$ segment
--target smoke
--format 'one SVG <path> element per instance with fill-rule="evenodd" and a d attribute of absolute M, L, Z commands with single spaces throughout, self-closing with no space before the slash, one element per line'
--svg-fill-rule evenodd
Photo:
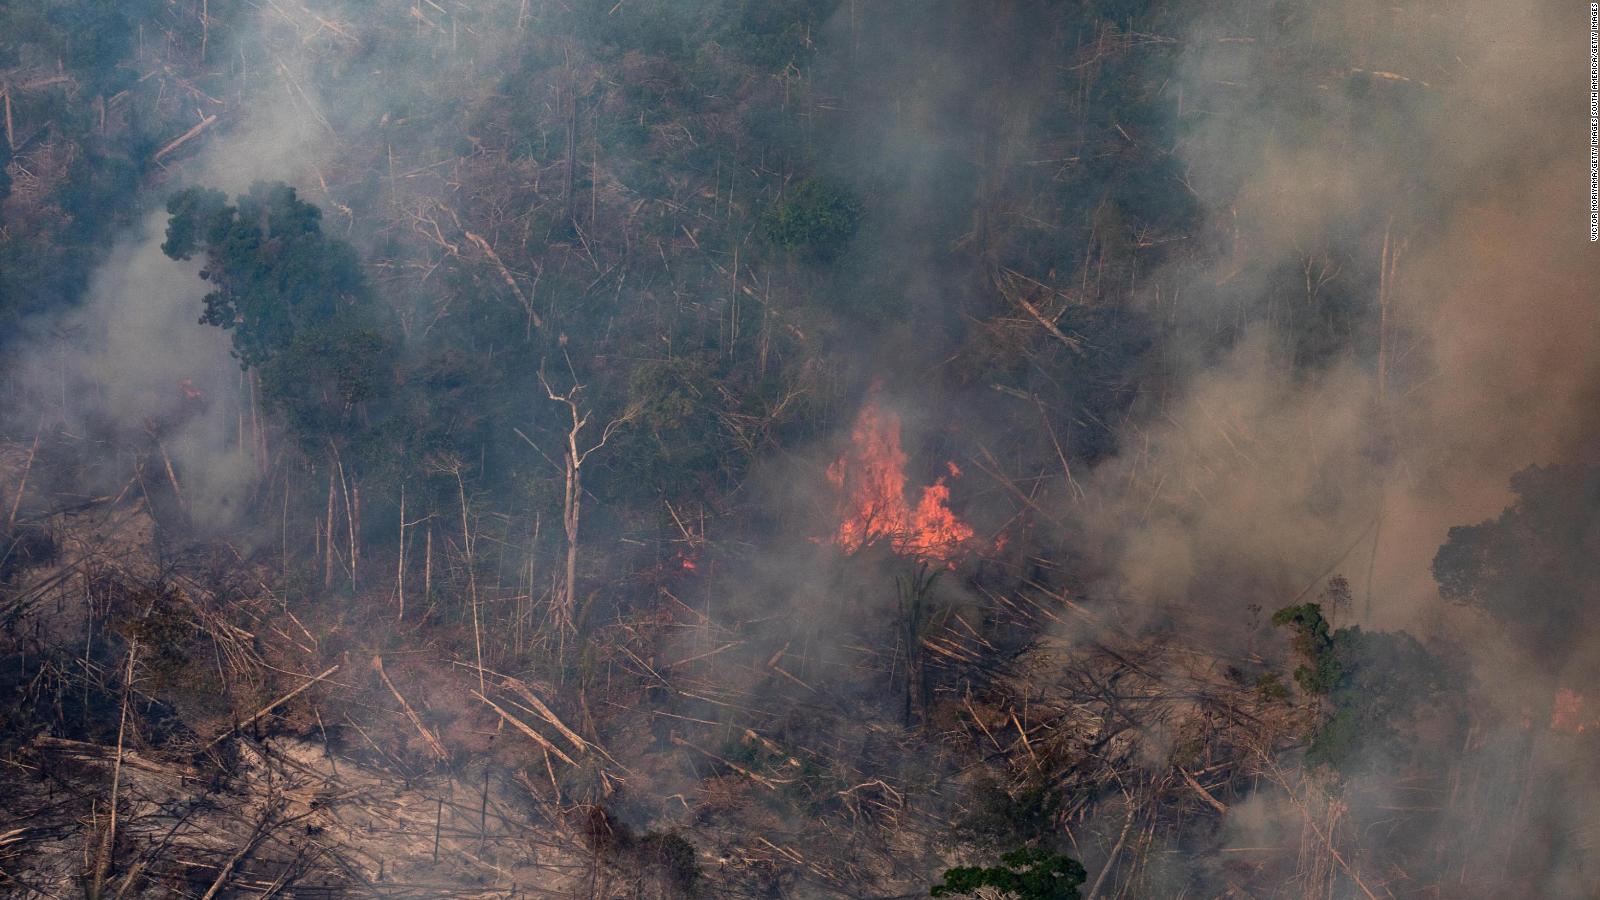
<path fill-rule="evenodd" d="M 1585 854 L 1568 836 L 1592 827 L 1591 784 L 1560 739 L 1543 739 L 1539 700 L 1554 689 L 1534 662 L 1542 648 L 1512 646 L 1493 622 L 1440 601 L 1429 566 L 1450 527 L 1495 517 L 1509 501 L 1508 478 L 1526 465 L 1594 461 L 1600 316 L 1593 289 L 1600 267 L 1584 234 L 1581 8 L 1470 2 L 1408 7 L 1349 0 L 1337 3 L 1231 4 L 1195 23 L 1173 92 L 1184 98 L 1177 154 L 1211 224 L 1211 255 L 1193 253 L 1150 280 L 1142 302 L 1174 326 L 1164 339 L 1178 388 L 1122 429 L 1119 456 L 1096 467 L 1074 512 L 1089 554 L 1109 567 L 1105 589 L 1140 602 L 1142 622 L 1193 628 L 1225 642 L 1248 630 L 1246 604 L 1275 608 L 1309 595 L 1335 571 L 1354 584 L 1354 611 L 1333 611 L 1338 623 L 1408 630 L 1444 653 L 1465 653 L 1488 712 L 1462 754 L 1481 782 L 1434 813 L 1410 817 L 1408 839 L 1432 843 L 1466 868 L 1508 841 L 1494 807 L 1516 798 L 1519 821 L 1540 835 L 1523 864 L 1545 895 L 1578 894 Z M 1293 818 L 1276 799 L 1257 798 L 1232 818 L 1235 842 L 1270 845 Z M 1385 780 L 1352 779 L 1347 800 L 1357 821 L 1389 818 L 1410 801 Z"/>
<path fill-rule="evenodd" d="M 159 452 L 152 473 L 171 465 L 186 514 L 199 526 L 236 524 L 265 463 L 255 430 L 267 420 L 237 362 L 229 358 L 227 332 L 198 323 L 206 287 L 197 261 L 173 262 L 160 251 L 167 216 L 157 208 L 115 241 L 93 273 L 86 296 L 69 312 L 44 314 L 24 326 L 36 336 L 10 363 L 16 388 L 7 418 L 22 427 L 38 421 L 80 432 L 89 423 L 118 435 L 149 435 Z M 231 92 L 209 100 L 218 120 L 165 162 L 166 178 L 146 200 L 158 208 L 171 193 L 192 184 L 241 195 L 257 181 L 284 181 L 324 207 L 326 230 L 359 240 L 371 238 L 373 222 L 358 230 L 352 208 L 338 199 L 341 155 L 374 152 L 369 132 L 418 99 L 432 74 L 453 69 L 471 75 L 480 64 L 489 67 L 512 45 L 505 29 L 485 27 L 468 35 L 467 51 L 403 61 L 402 72 L 384 72 L 384 60 L 372 58 L 370 32 L 379 24 L 408 14 L 406 3 L 374 10 L 365 4 L 331 4 L 312 9 L 300 2 L 264 5 L 230 32 L 219 32 L 209 52 L 230 78 Z M 129 474 L 98 460 L 108 488 Z M 516 3 L 483 15 L 487 25 L 498 16 L 514 22 Z M 441 48 L 462 44 L 443 31 L 432 42 Z"/>
<path fill-rule="evenodd" d="M 1288 599 L 1333 561 L 1329 553 L 1345 549 L 1372 530 L 1378 492 L 1370 443 L 1370 381 L 1349 362 L 1306 379 L 1294 378 L 1270 350 L 1270 339 L 1263 329 L 1254 329 L 1218 365 L 1194 375 L 1180 401 L 1155 419 L 1132 427 L 1125 436 L 1123 454 L 1096 468 L 1081 518 L 1119 574 L 1121 591 L 1159 606 L 1189 606 L 1220 597 Z"/>
<path fill-rule="evenodd" d="M 1598 269 L 1583 253 L 1580 106 L 1571 61 L 1582 57 L 1570 29 L 1548 4 L 1505 10 L 1473 2 L 1420 11 L 1357 1 L 1337 4 L 1286 4 L 1272 14 L 1239 5 L 1196 24 L 1181 75 L 1185 135 L 1176 149 L 1214 224 L 1222 259 L 1187 258 L 1156 279 L 1186 290 L 1175 316 L 1180 395 L 1125 430 L 1121 457 L 1096 471 L 1084 519 L 1113 557 L 1122 589 L 1165 604 L 1217 596 L 1219 572 L 1266 579 L 1271 591 L 1247 590 L 1235 596 L 1284 600 L 1333 568 L 1348 574 L 1363 594 L 1370 565 L 1374 622 L 1393 627 L 1418 622 L 1435 598 L 1427 564 L 1450 526 L 1493 516 L 1506 503 L 1508 476 L 1530 463 L 1568 460 L 1583 451 L 1593 430 L 1597 310 L 1585 288 Z M 1307 352 L 1303 333 L 1318 326 L 1336 332 L 1340 353 Z M 1242 321 L 1217 360 L 1215 322 Z"/>
<path fill-rule="evenodd" d="M 259 472 L 244 418 L 253 414 L 249 383 L 229 354 L 228 334 L 198 322 L 207 285 L 199 276 L 199 261 L 173 262 L 161 250 L 167 215 L 157 207 L 113 243 L 91 277 L 85 297 L 69 312 L 46 314 L 25 326 L 37 335 L 11 362 L 22 396 L 6 414 L 18 424 L 34 419 L 81 434 L 87 428 L 157 450 L 144 464 L 157 482 L 168 480 L 162 471 L 170 466 L 179 500 L 194 523 L 212 527 L 235 522 Z M 235 106 L 249 112 L 243 124 L 224 119 L 216 134 L 202 136 L 205 147 L 197 159 L 178 163 L 169 191 L 191 182 L 238 192 L 257 179 L 278 178 L 301 181 L 319 143 L 290 111 L 293 102 L 276 100 L 294 79 L 280 62 L 281 79 L 255 86 L 263 101 L 241 96 Z M 116 490 L 112 481 L 129 473 L 101 464 L 107 482 L 93 487 Z M 243 34 L 239 46 L 260 46 Z"/>
<path fill-rule="evenodd" d="M 1102 591 L 1130 598 L 1145 624 L 1180 619 L 1221 639 L 1243 630 L 1246 605 L 1283 606 L 1337 570 L 1351 579 L 1361 621 L 1467 647 L 1500 705 L 1522 702 L 1522 663 L 1480 622 L 1443 616 L 1428 565 L 1450 526 L 1492 517 L 1508 500 L 1507 477 L 1527 464 L 1582 460 L 1592 451 L 1600 318 L 1582 200 L 1581 10 L 1472 1 L 1403 8 L 1370 0 L 1258 4 L 1235 0 L 1156 40 L 1181 42 L 1178 68 L 1162 89 L 1179 116 L 1172 156 L 1208 224 L 1191 252 L 1131 282 L 1160 334 L 1170 388 L 1119 426 L 1119 450 L 1057 496 L 1074 547 L 1109 572 Z M 942 5 L 907 25 L 903 9 L 848 3 L 826 28 L 835 51 L 815 81 L 840 96 L 812 98 L 822 152 L 800 164 L 876 193 L 856 246 L 823 280 L 849 321 L 874 319 L 874 303 L 913 309 L 888 328 L 838 329 L 837 342 L 877 343 L 846 361 L 873 375 L 887 364 L 920 465 L 940 461 L 955 401 L 930 386 L 969 309 L 988 296 L 1000 222 L 1044 222 L 1028 240 L 1077 246 L 1053 232 L 1061 207 L 1003 188 L 1008 179 L 1043 190 L 1073 151 L 1033 145 L 1031 128 L 1067 101 L 1047 83 L 1062 35 L 1038 27 L 1026 4 Z M 377 196 L 401 210 L 439 186 L 435 162 L 459 163 L 455 152 L 428 154 L 442 140 L 473 144 L 457 113 L 481 104 L 517 40 L 518 3 L 507 1 L 444 23 L 414 4 L 270 4 L 213 50 L 239 87 L 197 153 L 173 160 L 172 188 L 194 183 L 239 194 L 257 180 L 286 180 L 324 208 L 327 229 L 369 243 L 407 216 L 368 216 Z M 222 331 L 196 323 L 205 289 L 194 263 L 173 263 L 159 251 L 164 216 L 153 212 L 109 252 L 79 309 L 46 323 L 17 366 L 28 402 L 8 415 L 147 434 L 170 463 L 192 517 L 203 524 L 232 522 L 260 473 L 247 428 L 251 396 Z M 798 549 L 763 547 L 757 561 L 732 560 L 689 611 L 707 622 L 704 631 L 665 645 L 664 666 L 719 652 L 713 618 L 758 622 L 777 608 L 799 619 L 724 657 L 766 677 L 758 699 L 836 691 L 866 707 L 894 691 L 860 684 L 844 639 L 889 623 L 891 596 L 850 597 L 837 561 L 808 541 L 830 533 L 805 516 L 777 527 Z M 823 461 L 797 486 L 785 459 L 758 473 L 757 505 L 816 513 Z M 1257 797 L 1237 806 L 1226 839 L 1259 846 L 1297 821 L 1281 805 Z M 419 59 L 374 47 L 366 24 L 405 18 L 416 10 Z M 1534 804 L 1553 831 L 1586 821 L 1577 804 L 1553 795 Z M 945 578 L 932 598 L 953 609 L 967 598 Z M 1128 142 L 1162 137 L 1130 123 Z M 751 678 L 728 662 L 727 687 Z M 1539 768 L 1569 763 L 1552 751 Z"/>
<path fill-rule="evenodd" d="M 197 321 L 205 284 L 197 277 L 198 265 L 173 263 L 159 250 L 166 216 L 152 213 L 113 247 L 90 280 L 87 295 L 76 309 L 47 323 L 30 323 L 43 332 L 12 365 L 14 408 L 7 411 L 15 422 L 62 428 L 75 435 L 132 436 L 137 443 L 156 446 L 157 452 L 145 460 L 150 477 L 160 481 L 167 461 L 182 473 L 182 499 L 198 522 L 226 521 L 237 511 L 252 470 L 237 441 L 241 373 L 229 356 L 226 335 Z M 116 490 L 129 473 L 110 472 L 102 483 L 79 485 L 80 489 Z"/>

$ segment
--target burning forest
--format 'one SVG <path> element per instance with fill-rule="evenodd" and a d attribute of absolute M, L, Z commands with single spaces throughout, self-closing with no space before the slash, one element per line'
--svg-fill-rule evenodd
<path fill-rule="evenodd" d="M 1583 233 L 1583 10 L 1545 2 L 882 0 L 124 0 L 0 2 L 0 896 L 52 898 L 979 898 L 983 899 L 1593 897 L 1600 888 L 1600 474 L 1598 258 Z"/>
<path fill-rule="evenodd" d="M 973 530 L 949 509 L 950 492 L 944 474 L 922 489 L 915 505 L 907 501 L 906 453 L 901 448 L 901 422 L 897 415 L 880 407 L 876 399 L 866 401 L 850 433 L 850 447 L 827 470 L 827 478 L 840 494 L 840 523 L 833 541 L 848 554 L 879 541 L 886 542 L 896 553 L 922 560 L 939 562 L 954 570 L 959 556 L 973 544 Z M 948 477 L 960 477 L 961 471 L 954 462 L 945 463 Z"/>

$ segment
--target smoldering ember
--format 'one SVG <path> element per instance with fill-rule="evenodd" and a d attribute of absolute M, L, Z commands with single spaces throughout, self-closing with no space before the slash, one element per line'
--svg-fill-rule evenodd
<path fill-rule="evenodd" d="M 1584 4 L 1405 0 L 0 0 L 0 896 L 59 898 L 1093 898 L 1586 898 L 1600 888 L 1600 260 L 1585 236 Z"/>

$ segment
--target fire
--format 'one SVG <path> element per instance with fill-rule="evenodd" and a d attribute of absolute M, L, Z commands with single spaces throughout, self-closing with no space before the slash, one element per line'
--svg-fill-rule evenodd
<path fill-rule="evenodd" d="M 1562 688 L 1555 693 L 1550 726 L 1552 730 L 1573 734 L 1582 733 L 1599 724 L 1600 720 L 1584 717 L 1585 698 L 1574 690 Z"/>
<path fill-rule="evenodd" d="M 699 571 L 699 563 L 695 552 L 679 548 L 674 554 L 669 566 L 676 565 L 681 571 L 693 573 Z"/>
<path fill-rule="evenodd" d="M 882 409 L 870 399 L 860 412 L 851 434 L 851 447 L 827 470 L 828 479 L 842 492 L 841 523 L 833 540 L 848 553 L 887 538 L 895 552 L 920 558 L 951 562 L 972 539 L 975 533 L 948 508 L 950 490 L 943 475 L 922 490 L 915 506 L 907 502 L 906 455 L 901 446 L 901 428 L 898 416 Z M 960 477 L 960 469 L 953 462 L 946 465 L 950 477 Z"/>

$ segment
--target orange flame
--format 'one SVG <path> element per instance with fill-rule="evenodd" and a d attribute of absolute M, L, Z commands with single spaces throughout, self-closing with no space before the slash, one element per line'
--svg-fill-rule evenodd
<path fill-rule="evenodd" d="M 972 539 L 974 532 L 948 508 L 949 492 L 944 475 L 921 490 L 920 499 L 914 507 L 906 501 L 905 453 L 901 446 L 901 428 L 898 416 L 869 400 L 860 412 L 851 434 L 851 447 L 826 471 L 830 481 L 842 491 L 841 523 L 833 540 L 848 553 L 886 538 L 895 552 L 920 558 L 951 562 Z M 946 463 L 951 476 L 960 476 L 960 469 L 953 463 Z"/>
<path fill-rule="evenodd" d="M 1600 720 L 1586 719 L 1584 715 L 1585 698 L 1574 690 L 1562 688 L 1555 693 L 1550 726 L 1552 730 L 1573 734 L 1583 733 L 1593 726 L 1600 725 Z"/>

